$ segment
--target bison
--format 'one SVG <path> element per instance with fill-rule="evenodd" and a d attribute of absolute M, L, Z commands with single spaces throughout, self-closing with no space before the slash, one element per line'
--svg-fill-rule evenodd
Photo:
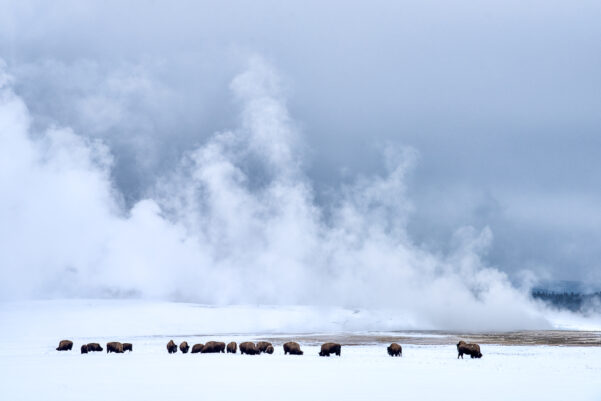
<path fill-rule="evenodd" d="M 225 353 L 225 343 L 223 342 L 210 341 L 205 344 L 206 345 L 202 348 L 201 353 Z"/>
<path fill-rule="evenodd" d="M 73 344 L 73 342 L 69 340 L 61 340 L 59 343 L 58 347 L 55 349 L 58 351 L 67 351 L 72 350 Z"/>
<path fill-rule="evenodd" d="M 283 347 L 285 354 L 298 355 L 303 355 L 303 351 L 300 349 L 300 345 L 298 343 L 294 342 L 288 342 L 284 344 L 283 343 Z"/>
<path fill-rule="evenodd" d="M 183 341 L 179 346 L 180 351 L 184 354 L 186 354 L 190 348 L 187 342 L 185 341 Z"/>
<path fill-rule="evenodd" d="M 341 353 L 341 345 L 336 343 L 324 343 L 321 347 L 321 351 L 319 352 L 319 356 L 328 356 L 328 357 L 333 353 L 340 357 Z"/>
<path fill-rule="evenodd" d="M 392 343 L 391 345 L 387 347 L 388 354 L 391 356 L 402 356 L 402 346 L 396 343 Z"/>
<path fill-rule="evenodd" d="M 458 360 L 460 356 L 463 360 L 463 355 L 465 354 L 470 355 L 471 358 L 480 358 L 482 357 L 482 353 L 480 351 L 480 346 L 477 344 L 470 344 L 463 341 L 459 341 L 457 345 L 458 355 Z"/>
<path fill-rule="evenodd" d="M 169 354 L 178 352 L 177 351 L 177 345 L 173 342 L 175 341 L 171 340 L 167 343 L 166 347 Z"/>
<path fill-rule="evenodd" d="M 254 343 L 250 342 L 244 342 L 239 345 L 240 353 L 243 354 L 252 355 L 256 355 L 260 353 L 260 352 Z"/>
<path fill-rule="evenodd" d="M 130 343 L 123 343 L 123 351 L 128 351 L 132 352 L 133 350 L 133 345 Z"/>
<path fill-rule="evenodd" d="M 86 346 L 85 344 L 81 346 L 81 354 L 86 354 L 88 353 L 88 349 L 87 344 Z"/>
<path fill-rule="evenodd" d="M 107 352 L 108 353 L 112 352 L 115 353 L 123 353 L 123 344 L 119 342 L 110 342 L 106 344 Z"/>
<path fill-rule="evenodd" d="M 89 343 L 88 345 L 87 343 L 87 348 L 88 352 L 102 352 L 103 350 L 103 348 L 97 343 Z"/>
<path fill-rule="evenodd" d="M 228 354 L 229 353 L 236 353 L 237 349 L 237 345 L 236 342 L 231 342 L 229 344 L 228 342 L 226 349 Z"/>
<path fill-rule="evenodd" d="M 199 344 L 195 344 L 192 348 L 191 353 L 200 353 L 202 350 L 204 346 L 204 344 L 200 343 Z"/>
<path fill-rule="evenodd" d="M 267 348 L 273 345 L 269 342 L 261 341 L 256 343 L 256 346 L 260 353 L 262 353 L 266 352 Z"/>

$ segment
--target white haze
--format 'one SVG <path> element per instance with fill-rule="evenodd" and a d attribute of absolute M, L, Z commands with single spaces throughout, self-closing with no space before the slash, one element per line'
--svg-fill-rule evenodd
<path fill-rule="evenodd" d="M 270 64 L 255 56 L 246 70 L 231 80 L 230 90 L 240 113 L 238 127 L 215 133 L 204 143 L 186 153 L 176 170 L 156 178 L 154 194 L 127 208 L 111 181 L 112 151 L 102 142 L 85 138 L 67 127 L 51 127 L 35 133 L 26 103 L 13 91 L 14 81 L 4 67 L 0 80 L 0 244 L 1 297 L 5 299 L 61 297 L 135 297 L 217 304 L 301 304 L 373 309 L 389 308 L 414 318 L 413 326 L 448 328 L 537 328 L 549 326 L 538 306 L 529 300 L 526 292 L 513 287 L 504 273 L 481 262 L 493 238 L 490 229 L 459 228 L 450 242 L 453 250 L 444 254 L 431 254 L 413 243 L 406 230 L 408 216 L 415 207 L 407 197 L 405 181 L 419 155 L 414 149 L 388 146 L 382 150 L 387 174 L 356 178 L 353 183 L 333 193 L 325 207 L 315 201 L 313 185 L 303 170 L 303 138 L 288 111 L 278 75 Z"/>
<path fill-rule="evenodd" d="M 70 127 L 82 138 L 102 139 L 113 157 L 110 179 L 128 209 L 144 198 L 155 198 L 156 178 L 176 169 L 184 154 L 208 140 L 212 133 L 237 126 L 238 108 L 226 89 L 231 80 L 243 67 L 247 54 L 259 54 L 274 63 L 285 82 L 289 111 L 302 131 L 304 145 L 293 149 L 303 157 L 302 174 L 310 180 L 317 206 L 326 210 L 341 191 L 330 188 L 354 182 L 358 175 L 386 175 L 378 146 L 389 142 L 418 148 L 419 161 L 406 183 L 416 206 L 405 229 L 414 241 L 434 252 L 449 252 L 448 239 L 459 226 L 470 225 L 480 231 L 489 226 L 495 239 L 484 259 L 518 281 L 525 269 L 548 281 L 575 280 L 593 292 L 601 285 L 601 217 L 597 207 L 601 202 L 601 112 L 601 51 L 601 2 L 597 1 L 515 0 L 462 0 L 284 1 L 226 1 L 204 0 L 152 1 L 0 0 L 0 52 L 15 80 L 13 89 L 29 107 L 34 136 L 50 125 Z M 245 168 L 253 188 L 263 181 L 254 159 L 248 159 Z"/>

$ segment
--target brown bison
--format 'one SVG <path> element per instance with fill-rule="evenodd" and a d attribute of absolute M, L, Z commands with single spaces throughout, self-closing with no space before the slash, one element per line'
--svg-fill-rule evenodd
<path fill-rule="evenodd" d="M 237 345 L 236 342 L 231 342 L 229 344 L 228 342 L 226 349 L 228 354 L 229 353 L 236 353 L 237 349 Z"/>
<path fill-rule="evenodd" d="M 284 344 L 283 343 L 283 347 L 285 354 L 298 355 L 303 355 L 303 351 L 301 349 L 299 344 L 295 342 L 288 342 Z"/>
<path fill-rule="evenodd" d="M 272 345 L 270 342 L 260 341 L 256 343 L 256 346 L 260 353 L 262 353 L 266 352 L 267 348 Z"/>
<path fill-rule="evenodd" d="M 203 347 L 204 347 L 204 344 L 200 343 L 199 344 L 195 344 L 192 348 L 191 353 L 199 353 L 201 352 Z"/>
<path fill-rule="evenodd" d="M 319 356 L 327 356 L 329 357 L 332 353 L 337 355 L 338 356 L 342 355 L 341 354 L 341 345 L 336 343 L 324 343 L 321 347 L 321 351 L 319 352 Z"/>
<path fill-rule="evenodd" d="M 87 348 L 88 352 L 102 352 L 103 350 L 103 348 L 97 343 L 89 343 L 88 345 L 87 343 Z"/>
<path fill-rule="evenodd" d="M 244 342 L 240 344 L 239 345 L 240 353 L 243 354 L 251 355 L 255 355 L 260 354 L 260 352 L 254 343 L 250 342 Z"/>
<path fill-rule="evenodd" d="M 469 344 L 463 341 L 459 341 L 457 345 L 458 355 L 458 360 L 460 356 L 463 360 L 463 355 L 465 354 L 470 355 L 471 358 L 480 358 L 482 357 L 482 353 L 480 351 L 480 346 L 477 344 Z"/>
<path fill-rule="evenodd" d="M 58 347 L 55 349 L 58 351 L 65 351 L 72 350 L 73 344 L 73 342 L 69 340 L 61 340 L 59 343 Z"/>
<path fill-rule="evenodd" d="M 81 346 L 81 354 L 86 354 L 88 353 L 88 349 L 87 344 L 86 346 L 85 344 Z"/>
<path fill-rule="evenodd" d="M 130 343 L 123 343 L 123 352 L 128 351 L 132 352 L 133 350 L 133 345 Z"/>
<path fill-rule="evenodd" d="M 270 345 L 266 348 L 265 352 L 269 354 L 273 354 L 274 350 L 274 347 L 271 345 Z"/>
<path fill-rule="evenodd" d="M 210 341 L 205 344 L 206 345 L 202 348 L 201 353 L 225 353 L 225 343 L 223 342 Z"/>
<path fill-rule="evenodd" d="M 186 341 L 183 341 L 179 346 L 180 351 L 185 354 L 187 353 L 190 347 Z"/>
<path fill-rule="evenodd" d="M 391 345 L 387 347 L 388 354 L 391 356 L 402 356 L 402 346 L 396 343 L 392 343 Z"/>
<path fill-rule="evenodd" d="M 110 342 L 106 344 L 107 352 L 108 353 L 112 352 L 115 353 L 123 353 L 123 344 L 119 342 Z"/>
<path fill-rule="evenodd" d="M 167 343 L 166 347 L 169 354 L 178 352 L 177 351 L 177 345 L 173 342 L 175 341 L 171 340 Z"/>

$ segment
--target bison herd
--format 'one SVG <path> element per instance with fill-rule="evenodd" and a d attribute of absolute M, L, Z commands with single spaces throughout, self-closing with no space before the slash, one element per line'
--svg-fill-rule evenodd
<path fill-rule="evenodd" d="M 133 351 L 133 346 L 131 343 L 109 342 L 106 346 L 107 353 L 124 353 L 124 351 Z M 86 354 L 92 352 L 101 352 L 104 350 L 100 344 L 96 343 L 90 343 L 81 345 L 81 354 Z M 59 342 L 59 346 L 55 349 L 59 351 L 64 351 L 71 350 L 73 346 L 73 342 L 69 340 L 63 340 Z"/>
<path fill-rule="evenodd" d="M 226 345 L 224 342 L 210 341 L 205 344 L 194 344 L 191 349 L 190 353 L 231 353 L 235 354 L 239 348 L 240 354 L 253 355 L 258 355 L 262 353 L 273 354 L 275 349 L 270 342 L 260 341 L 256 343 L 250 342 L 243 342 L 238 345 L 234 342 L 231 342 Z M 460 341 L 457 345 L 458 357 L 463 359 L 463 354 L 468 355 L 472 358 L 481 358 L 482 356 L 479 345 Z M 106 344 L 106 353 L 123 353 L 126 351 L 133 351 L 133 345 L 130 343 L 110 342 Z M 328 342 L 321 345 L 319 356 L 341 355 L 341 344 Z M 295 342 L 287 342 L 283 344 L 284 355 L 304 355 L 299 344 Z M 104 349 L 97 343 L 89 343 L 81 345 L 81 354 L 86 354 L 90 352 L 100 352 Z M 402 346 L 396 343 L 392 343 L 387 349 L 388 354 L 393 357 L 398 356 L 402 356 Z M 70 351 L 73 347 L 73 342 L 69 340 L 61 340 L 56 350 L 59 351 Z M 172 339 L 167 343 L 166 347 L 169 354 L 176 353 L 178 349 L 177 345 Z M 188 353 L 190 346 L 185 340 L 179 346 L 179 350 L 184 354 Z"/>

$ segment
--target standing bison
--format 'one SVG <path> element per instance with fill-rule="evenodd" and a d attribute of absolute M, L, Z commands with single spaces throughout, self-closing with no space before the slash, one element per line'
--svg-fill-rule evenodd
<path fill-rule="evenodd" d="M 264 353 L 267 352 L 268 347 L 272 346 L 272 344 L 270 342 L 260 341 L 261 342 L 257 342 L 256 346 L 260 353 Z"/>
<path fill-rule="evenodd" d="M 58 351 L 68 351 L 72 350 L 73 344 L 73 342 L 69 340 L 61 340 L 59 343 L 58 347 L 55 349 Z"/>
<path fill-rule="evenodd" d="M 201 353 L 225 353 L 225 343 L 223 342 L 210 341 L 205 344 L 206 345 L 202 348 Z"/>
<path fill-rule="evenodd" d="M 330 356 L 330 354 L 335 354 L 338 356 L 342 355 L 341 354 L 341 345 L 336 343 L 324 343 L 321 347 L 321 351 L 319 352 L 319 356 Z"/>
<path fill-rule="evenodd" d="M 86 354 L 88 353 L 88 349 L 87 344 L 86 346 L 85 344 L 81 346 L 81 354 Z"/>
<path fill-rule="evenodd" d="M 102 352 L 103 350 L 103 348 L 97 343 L 89 343 L 88 345 L 87 343 L 87 348 L 88 352 Z"/>
<path fill-rule="evenodd" d="M 477 344 L 470 344 L 463 341 L 459 341 L 457 345 L 458 355 L 458 360 L 460 356 L 463 360 L 463 355 L 465 354 L 470 355 L 471 358 L 480 358 L 482 357 L 482 353 L 480 351 L 480 346 Z"/>
<path fill-rule="evenodd" d="M 402 348 L 399 344 L 395 343 L 392 343 L 391 345 L 387 347 L 388 354 L 391 356 L 402 356 Z"/>
<path fill-rule="evenodd" d="M 226 349 L 227 349 L 227 353 L 236 353 L 237 349 L 237 345 L 236 342 L 230 342 L 229 344 L 228 342 Z"/>
<path fill-rule="evenodd" d="M 110 342 L 106 344 L 107 352 L 108 353 L 123 353 L 123 344 L 119 342 Z"/>
<path fill-rule="evenodd" d="M 133 345 L 130 343 L 123 343 L 123 352 L 128 351 L 132 352 L 133 350 Z"/>
<path fill-rule="evenodd" d="M 191 352 L 192 354 L 196 353 L 200 353 L 202 350 L 204 346 L 204 344 L 200 343 L 199 344 L 195 344 L 192 348 Z"/>
<path fill-rule="evenodd" d="M 166 347 L 169 354 L 176 353 L 177 351 L 177 345 L 173 342 L 175 341 L 171 340 L 167 343 Z"/>
<path fill-rule="evenodd" d="M 303 355 L 303 351 L 301 349 L 299 344 L 295 342 L 288 342 L 284 344 L 283 343 L 283 347 L 285 354 L 298 355 Z"/>
<path fill-rule="evenodd" d="M 253 342 L 244 342 L 239 345 L 240 352 L 241 354 L 254 355 L 260 354 L 260 352 Z"/>
<path fill-rule="evenodd" d="M 183 341 L 179 346 L 180 351 L 184 354 L 186 354 L 190 348 L 187 342 L 185 341 Z"/>

